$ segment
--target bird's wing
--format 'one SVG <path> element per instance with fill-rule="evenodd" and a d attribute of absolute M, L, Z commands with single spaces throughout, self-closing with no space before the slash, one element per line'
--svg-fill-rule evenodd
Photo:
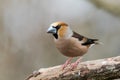
<path fill-rule="evenodd" d="M 95 42 L 99 40 L 97 39 L 91 39 L 87 38 L 86 42 L 82 43 L 82 45 L 87 45 L 96 44 L 100 44 L 97 42 Z"/>
<path fill-rule="evenodd" d="M 81 35 L 73 31 L 73 33 L 72 37 L 76 38 L 80 41 L 83 40 L 84 36 Z"/>
<path fill-rule="evenodd" d="M 75 32 L 74 31 L 72 37 L 76 38 L 80 41 L 83 41 L 82 45 L 86 45 L 97 44 L 96 40 L 97 41 L 99 40 L 97 39 L 91 39 L 83 36 Z"/>

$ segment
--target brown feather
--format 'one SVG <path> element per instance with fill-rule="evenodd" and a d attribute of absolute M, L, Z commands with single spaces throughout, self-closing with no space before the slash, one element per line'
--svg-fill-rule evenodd
<path fill-rule="evenodd" d="M 55 39 L 55 42 L 56 46 L 61 53 L 66 56 L 71 57 L 75 57 L 84 55 L 88 50 L 88 48 L 90 47 L 81 45 L 82 41 L 80 41 L 76 38 L 72 37 L 68 39 Z"/>
<path fill-rule="evenodd" d="M 68 27 L 64 26 L 60 26 L 62 27 L 58 30 L 58 33 L 59 37 L 64 37 L 66 32 L 68 31 L 66 31 Z"/>
<path fill-rule="evenodd" d="M 62 26 L 66 26 L 67 27 L 69 25 L 63 22 L 56 22 L 52 24 L 51 25 L 55 26 L 53 27 Z"/>
<path fill-rule="evenodd" d="M 91 45 L 91 44 L 95 44 L 95 41 L 97 41 L 97 39 L 90 39 L 79 34 L 71 30 L 67 24 L 63 22 L 56 22 L 51 25 L 51 26 L 56 28 L 57 29 L 57 33 L 55 34 L 53 34 L 55 38 L 54 38 L 56 46 L 61 53 L 66 56 L 71 57 L 75 57 L 85 55 L 83 54 L 87 53 L 88 50 Z M 57 37 L 57 38 L 55 37 L 56 35 Z"/>
<path fill-rule="evenodd" d="M 81 35 L 73 31 L 73 33 L 72 37 L 74 37 L 81 41 L 82 39 L 83 41 L 84 36 Z"/>
<path fill-rule="evenodd" d="M 83 36 L 75 32 L 73 32 L 73 36 L 71 37 L 74 37 L 78 39 L 79 41 L 83 41 L 82 45 L 87 45 L 96 44 L 96 41 L 98 41 L 98 39 L 91 39 Z"/>

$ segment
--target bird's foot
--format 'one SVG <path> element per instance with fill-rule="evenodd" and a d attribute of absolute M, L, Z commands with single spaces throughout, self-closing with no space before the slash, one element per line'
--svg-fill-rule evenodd
<path fill-rule="evenodd" d="M 79 63 L 80 62 L 75 62 L 71 64 L 70 69 L 71 70 L 72 70 L 76 69 Z"/>
<path fill-rule="evenodd" d="M 72 70 L 76 69 L 78 65 L 81 61 L 79 61 L 83 58 L 81 56 L 77 61 L 71 64 L 70 70 Z"/>
<path fill-rule="evenodd" d="M 64 70 L 70 63 L 71 65 L 71 62 L 72 58 L 70 58 L 67 60 L 66 61 L 62 66 L 62 70 Z"/>

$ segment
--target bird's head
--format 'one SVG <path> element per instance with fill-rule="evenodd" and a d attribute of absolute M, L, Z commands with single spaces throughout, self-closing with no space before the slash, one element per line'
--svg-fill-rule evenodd
<path fill-rule="evenodd" d="M 47 31 L 47 33 L 49 33 L 53 34 L 53 35 L 56 39 L 60 38 L 64 38 L 68 36 L 70 36 L 68 35 L 72 32 L 71 31 L 69 27 L 66 23 L 62 22 L 55 22 L 51 24 Z"/>

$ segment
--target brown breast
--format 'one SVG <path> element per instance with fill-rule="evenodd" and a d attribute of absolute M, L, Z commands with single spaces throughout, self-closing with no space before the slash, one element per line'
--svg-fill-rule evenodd
<path fill-rule="evenodd" d="M 61 53 L 66 56 L 71 57 L 75 57 L 84 55 L 88 50 L 88 47 L 86 46 L 81 45 L 82 41 L 81 42 L 77 39 L 72 37 L 68 39 L 61 39 L 55 40 L 55 42 L 56 46 Z"/>

